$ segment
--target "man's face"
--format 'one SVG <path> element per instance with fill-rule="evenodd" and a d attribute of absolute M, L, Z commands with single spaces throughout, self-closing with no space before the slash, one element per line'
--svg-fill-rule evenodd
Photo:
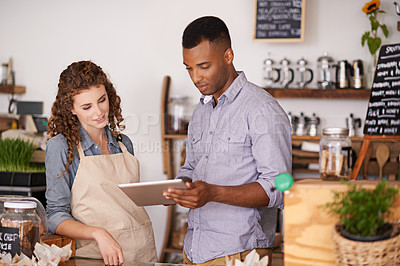
<path fill-rule="evenodd" d="M 209 41 L 205 40 L 198 45 L 190 49 L 183 48 L 183 62 L 194 84 L 203 95 L 213 95 L 215 99 L 218 99 L 221 94 L 228 88 L 230 84 L 227 84 L 229 77 L 228 67 L 232 62 L 226 55 L 227 51 L 231 53 L 231 49 L 225 50 L 217 44 L 210 44 Z"/>

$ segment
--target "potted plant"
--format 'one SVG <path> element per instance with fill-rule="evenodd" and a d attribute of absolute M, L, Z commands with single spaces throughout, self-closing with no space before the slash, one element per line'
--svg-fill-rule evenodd
<path fill-rule="evenodd" d="M 17 138 L 13 139 L 5 138 L 7 139 L 0 139 L 0 186 L 45 186 L 45 168 L 43 164 L 36 164 L 30 162 L 33 153 L 36 149 L 35 145 L 31 142 Z"/>
<path fill-rule="evenodd" d="M 383 259 L 387 263 L 399 262 L 397 256 L 390 256 L 391 252 L 400 252 L 400 236 L 397 232 L 399 227 L 388 222 L 391 214 L 390 209 L 397 198 L 399 188 L 390 186 L 386 180 L 382 180 L 373 190 L 367 189 L 359 185 L 348 183 L 348 190 L 334 193 L 333 201 L 324 205 L 329 211 L 339 216 L 339 221 L 334 228 L 333 237 L 337 259 L 337 263 L 341 264 L 368 265 L 381 265 Z"/>

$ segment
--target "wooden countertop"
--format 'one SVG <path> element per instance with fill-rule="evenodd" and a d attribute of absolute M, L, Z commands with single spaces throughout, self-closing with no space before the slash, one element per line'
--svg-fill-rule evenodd
<path fill-rule="evenodd" d="M 60 264 L 60 265 L 65 266 L 82 266 L 80 265 L 89 266 L 104 266 L 103 260 L 86 259 L 82 259 L 74 258 L 66 262 Z M 130 261 L 129 266 L 152 266 L 150 265 L 157 266 L 161 266 L 159 265 L 168 266 L 175 266 L 180 265 L 184 266 L 181 264 L 173 264 L 163 263 L 143 262 L 131 262 Z"/>

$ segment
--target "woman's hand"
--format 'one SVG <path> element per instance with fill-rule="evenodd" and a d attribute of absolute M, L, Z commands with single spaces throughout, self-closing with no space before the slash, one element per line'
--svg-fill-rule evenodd
<path fill-rule="evenodd" d="M 93 232 L 93 238 L 97 241 L 99 249 L 103 258 L 105 265 L 122 265 L 124 261 L 124 258 L 123 253 L 121 248 L 117 242 L 111 235 L 108 231 L 103 228 L 97 227 Z"/>
<path fill-rule="evenodd" d="M 72 238 L 81 239 L 86 239 L 95 240 L 98 244 L 99 249 L 105 264 L 108 265 L 120 265 L 124 262 L 124 258 L 122 250 L 120 246 L 117 242 L 108 231 L 104 228 L 86 225 L 76 221 L 67 219 L 60 223 L 56 229 L 56 234 L 67 236 Z"/>

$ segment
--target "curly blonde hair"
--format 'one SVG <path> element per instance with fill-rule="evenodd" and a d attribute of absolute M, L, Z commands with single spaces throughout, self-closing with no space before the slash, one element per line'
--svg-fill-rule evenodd
<path fill-rule="evenodd" d="M 59 134 L 63 134 L 67 140 L 68 150 L 68 157 L 66 166 L 64 171 L 60 176 L 67 172 L 74 158 L 74 148 L 78 145 L 81 140 L 79 134 L 79 119 L 70 111 L 73 109 L 74 97 L 92 86 L 104 85 L 109 99 L 109 108 L 108 125 L 114 137 L 119 136 L 119 130 L 124 130 L 125 126 L 121 124 L 124 119 L 121 115 L 122 111 L 120 106 L 121 100 L 117 94 L 113 85 L 107 77 L 102 68 L 90 61 L 81 61 L 70 64 L 61 74 L 59 79 L 57 96 L 51 110 L 52 114 L 48 122 L 48 133 L 49 139 Z"/>

